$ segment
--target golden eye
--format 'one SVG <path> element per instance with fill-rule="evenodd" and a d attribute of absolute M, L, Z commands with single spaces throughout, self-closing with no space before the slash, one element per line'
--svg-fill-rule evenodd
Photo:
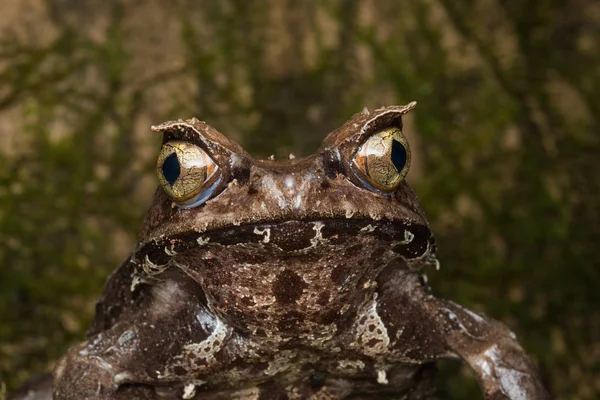
<path fill-rule="evenodd" d="M 395 190 L 407 174 L 410 164 L 410 150 L 407 142 L 400 129 L 396 128 L 388 128 L 369 137 L 363 144 L 354 156 L 353 165 L 358 177 L 363 183 L 367 183 L 376 189 L 387 192 L 391 192 Z"/>
<path fill-rule="evenodd" d="M 163 145 L 157 163 L 157 170 L 160 186 L 181 208 L 189 208 L 199 205 L 208 199 L 217 185 L 218 181 L 211 178 L 219 168 L 207 153 L 199 147 L 190 143 L 181 141 L 172 141 Z"/>

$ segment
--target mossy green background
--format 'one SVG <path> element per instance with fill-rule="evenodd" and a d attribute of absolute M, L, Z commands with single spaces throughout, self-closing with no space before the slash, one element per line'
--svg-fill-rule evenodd
<path fill-rule="evenodd" d="M 92 317 L 94 303 L 106 278 L 133 247 L 136 234 L 156 184 L 153 168 L 160 140 L 148 127 L 164 120 L 197 116 L 244 145 L 255 156 L 307 155 L 317 148 L 324 135 L 362 108 L 418 101 L 418 107 L 405 119 L 405 130 L 414 152 L 409 181 L 415 189 L 436 233 L 442 269 L 428 274 L 435 293 L 506 322 L 535 359 L 554 399 L 598 399 L 600 395 L 600 266 L 595 248 L 600 244 L 600 39 L 600 4 L 591 0 L 421 0 L 219 1 L 132 1 L 3 0 L 0 21 L 0 377 L 10 391 L 31 374 L 47 370 L 68 345 L 81 338 Z M 452 361 L 441 364 L 438 399 L 482 399 L 469 370 Z"/>

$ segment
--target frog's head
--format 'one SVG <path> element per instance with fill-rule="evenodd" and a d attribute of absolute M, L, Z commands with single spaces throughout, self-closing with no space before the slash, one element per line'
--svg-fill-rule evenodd
<path fill-rule="evenodd" d="M 404 179 L 410 164 L 410 150 L 402 131 L 402 116 L 416 105 L 412 103 L 406 106 L 394 106 L 357 114 L 327 137 L 314 155 L 302 159 L 276 160 L 254 160 L 243 148 L 198 119 L 165 123 L 152 128 L 165 134 L 157 166 L 160 185 L 146 218 L 134 259 L 138 264 L 138 280 L 149 282 L 158 281 L 168 268 L 178 268 L 201 285 L 210 308 L 233 325 L 261 334 L 261 329 L 283 333 L 314 332 L 314 323 L 323 325 L 324 331 L 346 319 L 350 320 L 360 307 L 373 296 L 378 275 L 386 265 L 413 270 L 421 268 L 433 255 L 433 238 L 415 195 Z"/>

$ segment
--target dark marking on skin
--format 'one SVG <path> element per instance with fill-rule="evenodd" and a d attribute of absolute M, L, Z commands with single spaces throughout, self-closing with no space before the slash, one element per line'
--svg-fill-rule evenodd
<path fill-rule="evenodd" d="M 325 291 L 321 293 L 320 293 L 318 297 L 317 303 L 322 306 L 324 306 L 329 303 L 330 294 L 326 291 Z"/>
<path fill-rule="evenodd" d="M 342 264 L 343 265 L 338 265 L 332 270 L 331 275 L 331 280 L 338 286 L 343 284 L 350 272 L 349 268 Z"/>
<path fill-rule="evenodd" d="M 335 179 L 338 173 L 340 173 L 343 171 L 343 167 L 339 158 L 334 151 L 329 150 L 322 154 L 322 163 L 325 174 L 329 179 Z"/>
<path fill-rule="evenodd" d="M 396 253 L 403 256 L 408 259 L 415 258 L 422 256 L 428 248 L 429 238 L 429 232 L 421 226 L 415 226 L 410 228 L 410 230 L 414 237 L 410 243 L 406 244 L 401 244 L 393 247 L 392 250 Z"/>
<path fill-rule="evenodd" d="M 351 258 L 356 256 L 362 252 L 363 250 L 361 246 L 359 245 L 352 245 L 354 246 L 350 246 L 346 249 L 345 254 L 346 256 Z"/>
<path fill-rule="evenodd" d="M 294 328 L 303 318 L 302 314 L 294 311 L 290 311 L 281 317 L 277 325 L 278 329 L 281 331 L 288 331 Z"/>
<path fill-rule="evenodd" d="M 250 178 L 251 162 L 244 158 L 241 164 L 235 166 L 232 170 L 231 175 L 233 179 L 237 180 L 240 185 L 244 185 L 248 182 Z"/>
<path fill-rule="evenodd" d="M 333 323 L 337 321 L 339 317 L 338 312 L 334 311 L 335 310 L 331 310 L 328 312 L 323 314 L 318 320 L 319 323 L 326 325 Z"/>
<path fill-rule="evenodd" d="M 310 385 L 315 388 L 321 388 L 323 385 L 327 376 L 327 373 L 323 371 L 315 371 L 311 376 L 309 379 Z"/>
<path fill-rule="evenodd" d="M 278 301 L 282 303 L 289 304 L 299 300 L 303 292 L 308 286 L 296 273 L 290 270 L 285 270 L 279 274 L 273 286 L 273 293 Z"/>
<path fill-rule="evenodd" d="M 259 192 L 259 188 L 261 185 L 261 180 L 262 176 L 258 173 L 254 173 L 250 178 L 248 185 L 248 189 L 247 194 L 252 195 L 253 195 Z"/>
<path fill-rule="evenodd" d="M 250 297 L 248 296 L 244 297 L 242 297 L 241 301 L 244 306 L 248 307 L 252 307 L 256 305 L 255 301 Z"/>
<path fill-rule="evenodd" d="M 148 256 L 148 260 L 153 264 L 159 266 L 166 265 L 172 258 L 172 257 L 165 253 L 163 247 L 163 251 L 157 251 Z M 146 261 L 145 259 L 140 262 L 145 263 Z"/>
<path fill-rule="evenodd" d="M 307 224 L 297 221 L 290 221 L 287 226 L 277 225 L 272 226 L 271 233 L 271 243 L 284 251 L 295 251 L 310 247 L 312 243 L 311 240 L 315 237 L 315 232 L 312 226 L 307 226 Z"/>

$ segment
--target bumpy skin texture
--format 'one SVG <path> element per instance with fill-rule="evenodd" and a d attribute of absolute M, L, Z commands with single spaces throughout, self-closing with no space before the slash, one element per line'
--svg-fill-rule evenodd
<path fill-rule="evenodd" d="M 129 259 L 109 278 L 86 341 L 70 349 L 54 370 L 54 399 L 309 399 L 426 398 L 431 392 L 436 359 L 458 357 L 471 365 L 487 399 L 547 399 L 534 367 L 509 330 L 501 324 L 451 302 L 435 299 L 430 293 L 422 274 L 427 265 L 436 264 L 434 239 L 415 196 L 405 181 L 391 194 L 379 193 L 367 187 L 352 173 L 351 160 L 363 141 L 379 130 L 394 126 L 402 128 L 401 116 L 414 107 L 414 103 L 359 113 L 327 137 L 315 155 L 299 160 L 274 161 L 254 160 L 238 145 L 230 141 L 208 125 L 196 119 L 166 123 L 154 128 L 164 133 L 164 142 L 175 140 L 192 142 L 207 151 L 218 165 L 221 180 L 211 199 L 194 209 L 178 209 L 160 188 L 149 210 L 137 246 Z"/>

